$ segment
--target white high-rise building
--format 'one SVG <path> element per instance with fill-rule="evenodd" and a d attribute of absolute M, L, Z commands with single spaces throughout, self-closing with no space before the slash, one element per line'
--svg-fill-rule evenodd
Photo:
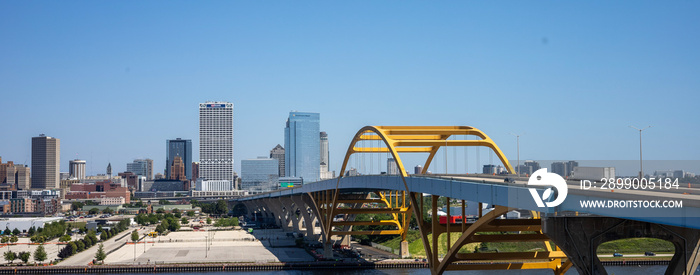
<path fill-rule="evenodd" d="M 233 134 L 233 103 L 225 102 L 207 102 L 199 104 L 199 118 L 200 156 L 199 177 L 209 180 L 227 180 L 232 182 L 234 179 Z"/>
<path fill-rule="evenodd" d="M 85 160 L 81 160 L 75 159 L 77 160 L 70 160 L 69 163 L 69 175 L 71 178 L 75 178 L 80 180 L 85 179 L 86 172 L 86 162 Z"/>

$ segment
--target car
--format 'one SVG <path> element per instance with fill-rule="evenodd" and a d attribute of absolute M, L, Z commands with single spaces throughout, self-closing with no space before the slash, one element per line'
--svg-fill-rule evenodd
<path fill-rule="evenodd" d="M 619 253 L 615 253 L 614 252 L 613 257 L 623 257 L 623 254 Z"/>
<path fill-rule="evenodd" d="M 655 256 L 657 255 L 653 252 L 650 252 L 648 251 L 644 253 L 644 256 Z"/>

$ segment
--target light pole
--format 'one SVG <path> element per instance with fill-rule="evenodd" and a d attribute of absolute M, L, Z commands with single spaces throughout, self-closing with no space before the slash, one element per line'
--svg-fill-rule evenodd
<path fill-rule="evenodd" d="M 516 168 L 517 172 L 517 177 L 521 176 L 520 175 L 520 171 L 519 166 L 520 166 L 519 149 L 519 137 L 522 135 L 513 134 L 515 133 L 509 133 L 512 135 L 516 137 L 517 147 L 517 164 Z"/>
<path fill-rule="evenodd" d="M 629 126 L 629 127 L 639 131 L 640 149 L 640 174 L 639 176 L 640 180 L 644 177 L 642 161 L 642 131 L 652 127 L 653 126 L 648 126 L 644 128 L 640 129 L 633 126 Z"/>

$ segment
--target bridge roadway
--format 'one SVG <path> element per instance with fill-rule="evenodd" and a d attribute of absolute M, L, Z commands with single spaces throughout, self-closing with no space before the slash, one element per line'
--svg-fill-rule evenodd
<path fill-rule="evenodd" d="M 682 227 L 700 229 L 700 195 L 692 194 L 692 190 L 687 190 L 689 194 L 679 193 L 687 188 L 681 187 L 677 190 L 626 190 L 617 189 L 613 191 L 594 188 L 587 190 L 581 190 L 579 182 L 567 181 L 569 191 L 567 198 L 560 206 L 551 208 L 542 208 L 537 206 L 528 189 L 526 178 L 521 178 L 509 183 L 504 182 L 505 177 L 486 175 L 433 175 L 412 175 L 406 178 L 406 183 L 410 191 L 453 198 L 461 200 L 474 201 L 522 209 L 537 211 L 551 215 L 567 211 L 591 214 Z M 342 177 L 338 186 L 339 192 L 387 190 L 405 191 L 405 187 L 400 176 L 387 175 Z M 682 201 L 682 208 L 586 208 L 581 206 L 580 202 L 586 200 L 645 200 L 656 201 L 673 200 Z M 302 185 L 301 187 L 289 188 L 240 198 L 236 200 L 242 201 L 291 196 L 320 191 L 335 190 L 337 182 L 337 178 Z"/>

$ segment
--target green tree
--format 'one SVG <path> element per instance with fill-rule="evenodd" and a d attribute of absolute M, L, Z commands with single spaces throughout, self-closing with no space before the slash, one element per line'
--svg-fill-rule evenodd
<path fill-rule="evenodd" d="M 215 213 L 220 215 L 227 214 L 228 212 L 228 208 L 227 204 L 225 200 L 218 200 L 216 204 L 215 211 Z"/>
<path fill-rule="evenodd" d="M 191 210 L 186 212 L 187 216 L 192 217 L 195 215 L 195 212 Z"/>
<path fill-rule="evenodd" d="M 132 242 L 134 242 L 138 241 L 139 237 L 138 233 L 135 229 L 131 234 L 131 238 Z"/>
<path fill-rule="evenodd" d="M 31 253 L 27 252 L 19 252 L 19 258 L 26 264 L 27 264 L 31 256 Z"/>
<path fill-rule="evenodd" d="M 160 234 L 162 234 L 164 232 L 164 228 L 163 228 L 162 224 L 160 224 L 156 226 L 155 231 L 159 233 Z"/>
<path fill-rule="evenodd" d="M 12 236 L 9 241 L 11 242 L 9 243 L 14 243 L 18 242 L 18 236 Z"/>
<path fill-rule="evenodd" d="M 47 254 L 43 245 L 39 245 L 35 251 L 34 254 L 34 259 L 35 261 L 40 263 L 45 260 L 47 259 Z"/>
<path fill-rule="evenodd" d="M 113 210 L 108 207 L 101 212 L 104 214 L 112 214 L 113 212 Z"/>
<path fill-rule="evenodd" d="M 5 260 L 10 262 L 11 265 L 12 263 L 17 257 L 16 253 L 11 251 L 7 251 L 5 252 L 4 253 L 4 258 Z"/>
<path fill-rule="evenodd" d="M 34 226 L 33 226 L 29 228 L 27 233 L 28 233 L 29 236 L 35 235 L 34 234 L 36 230 Z"/>
<path fill-rule="evenodd" d="M 67 235 L 64 235 L 59 238 L 59 242 L 67 242 L 71 241 L 71 236 Z"/>
<path fill-rule="evenodd" d="M 165 210 L 162 208 L 158 208 L 156 211 L 157 214 L 161 214 L 165 213 Z"/>
<path fill-rule="evenodd" d="M 107 255 L 106 254 L 103 248 L 103 244 L 100 244 L 97 252 L 95 256 L 95 258 L 99 261 L 103 262 Z"/>
<path fill-rule="evenodd" d="M 12 232 L 12 234 L 16 236 L 20 234 L 21 232 L 20 233 L 19 229 L 15 228 Z"/>
<path fill-rule="evenodd" d="M 85 244 L 84 240 L 78 240 L 80 241 L 76 241 L 75 244 L 77 248 L 76 251 L 78 252 L 82 252 L 85 248 Z"/>
<path fill-rule="evenodd" d="M 0 243 L 8 243 L 9 241 L 9 237 L 5 236 L 1 236 L 3 237 L 0 237 Z"/>
<path fill-rule="evenodd" d="M 183 217 L 181 219 L 181 224 L 188 224 L 188 222 L 187 218 Z"/>
<path fill-rule="evenodd" d="M 96 208 L 92 208 L 89 210 L 89 214 L 94 214 L 92 215 L 97 214 L 99 213 L 99 209 L 95 207 Z"/>
<path fill-rule="evenodd" d="M 80 211 L 85 204 L 81 202 L 73 202 L 71 205 L 71 209 L 74 211 Z"/>
<path fill-rule="evenodd" d="M 207 217 L 206 222 L 208 224 L 212 224 L 212 219 L 209 217 Z"/>

